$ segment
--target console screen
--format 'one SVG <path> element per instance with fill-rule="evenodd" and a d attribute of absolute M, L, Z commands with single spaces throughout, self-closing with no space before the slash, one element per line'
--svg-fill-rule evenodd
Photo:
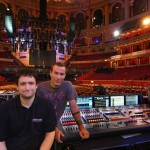
<path fill-rule="evenodd" d="M 138 99 L 138 95 L 125 95 L 125 101 L 126 105 L 138 105 L 139 104 Z"/>
<path fill-rule="evenodd" d="M 110 106 L 124 106 L 124 95 L 111 95 L 110 98 Z"/>
<path fill-rule="evenodd" d="M 85 97 L 87 96 L 83 97 L 77 97 L 76 99 L 77 105 L 78 103 L 79 108 L 92 108 L 93 106 L 93 98 L 94 97 L 90 96 Z"/>
<path fill-rule="evenodd" d="M 111 98 L 107 95 L 102 95 L 98 96 L 94 96 L 93 101 L 94 108 L 95 107 L 109 107 L 110 103 L 109 98 Z"/>
<path fill-rule="evenodd" d="M 83 97 L 85 96 L 81 97 L 77 97 L 76 100 L 77 103 L 79 108 L 81 109 L 88 108 L 92 108 L 93 106 L 93 98 L 94 97 L 90 96 L 85 97 L 87 96 Z M 65 110 L 66 108 L 66 110 L 70 109 L 69 102 L 67 102 Z"/>

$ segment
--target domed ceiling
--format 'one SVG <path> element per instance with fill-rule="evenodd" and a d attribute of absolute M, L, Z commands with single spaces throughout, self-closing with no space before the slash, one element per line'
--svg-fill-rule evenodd
<path fill-rule="evenodd" d="M 50 9 L 55 8 L 53 9 L 66 11 L 73 10 L 71 11 L 78 10 L 87 9 L 93 7 L 97 7 L 97 5 L 104 4 L 104 3 L 108 3 L 108 0 L 107 1 L 105 0 L 47 0 L 47 8 Z M 21 5 L 23 7 L 27 7 L 25 6 L 30 7 L 39 8 L 40 0 L 12 0 L 14 1 L 10 0 L 4 0 L 4 2 L 11 4 Z"/>
<path fill-rule="evenodd" d="M 64 6 L 64 8 L 68 7 L 81 9 L 85 9 L 86 7 L 86 9 L 92 6 L 93 5 L 98 4 L 96 3 L 101 3 L 105 1 L 106 3 L 106 0 L 47 0 L 48 7 L 55 7 L 63 9 Z"/>

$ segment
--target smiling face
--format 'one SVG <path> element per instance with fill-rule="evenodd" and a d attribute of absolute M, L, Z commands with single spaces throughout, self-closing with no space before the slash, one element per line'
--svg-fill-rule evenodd
<path fill-rule="evenodd" d="M 31 101 L 34 99 L 36 90 L 37 88 L 36 79 L 32 76 L 20 76 L 20 78 L 18 80 L 17 89 L 20 95 L 20 98 L 25 101 L 27 100 L 28 101 L 32 100 Z"/>
<path fill-rule="evenodd" d="M 61 66 L 56 65 L 55 64 L 50 72 L 51 82 L 51 86 L 54 88 L 59 88 L 63 82 L 66 76 L 66 68 Z"/>

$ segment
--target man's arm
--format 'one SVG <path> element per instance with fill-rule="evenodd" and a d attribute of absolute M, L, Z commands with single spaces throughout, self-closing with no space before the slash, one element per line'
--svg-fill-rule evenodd
<path fill-rule="evenodd" d="M 50 150 L 52 146 L 54 139 L 55 135 L 55 131 L 51 132 L 46 133 L 45 137 L 40 147 L 40 150 Z"/>
<path fill-rule="evenodd" d="M 59 129 L 56 127 L 55 130 L 55 134 L 56 132 L 55 136 L 55 140 L 59 143 L 63 143 L 63 140 L 62 142 L 61 137 L 64 137 L 64 133 Z"/>
<path fill-rule="evenodd" d="M 3 142 L 0 142 L 0 150 L 7 150 L 6 146 L 5 141 L 1 141 Z"/>
<path fill-rule="evenodd" d="M 78 125 L 80 131 L 80 135 L 82 139 L 86 139 L 89 138 L 89 132 L 86 130 L 85 129 L 82 122 L 81 118 L 80 111 L 77 104 L 75 100 L 70 100 L 69 103 L 72 114 L 75 120 Z"/>

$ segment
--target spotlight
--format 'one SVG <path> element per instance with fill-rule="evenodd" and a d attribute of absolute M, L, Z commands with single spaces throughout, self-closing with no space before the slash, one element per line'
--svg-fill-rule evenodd
<path fill-rule="evenodd" d="M 114 32 L 114 37 L 118 37 L 120 34 L 121 33 L 117 30 L 115 31 Z"/>

